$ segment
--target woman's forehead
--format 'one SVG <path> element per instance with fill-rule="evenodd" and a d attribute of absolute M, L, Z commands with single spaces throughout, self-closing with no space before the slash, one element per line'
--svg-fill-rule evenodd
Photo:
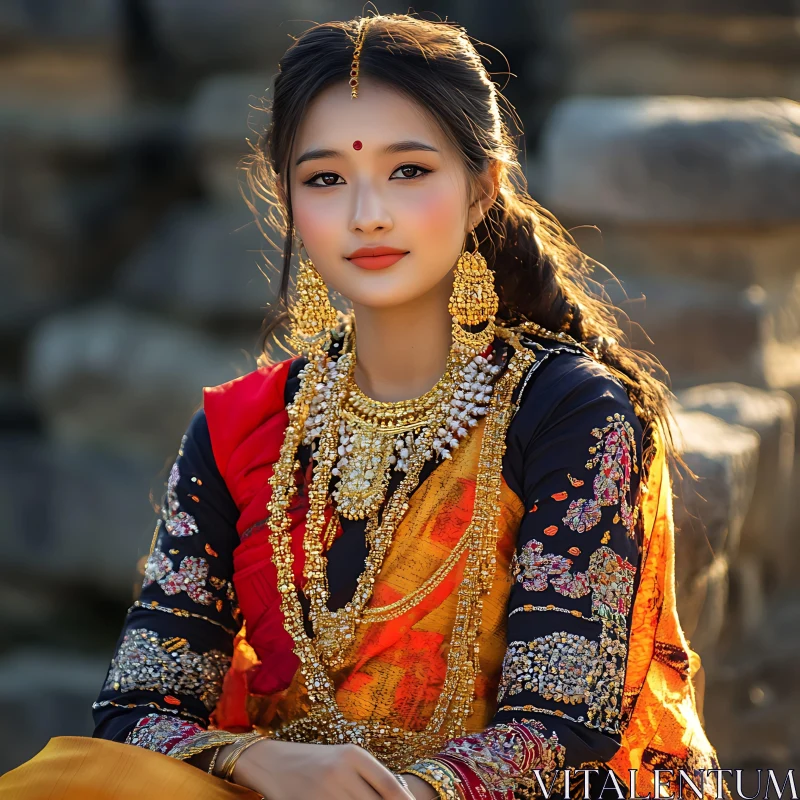
<path fill-rule="evenodd" d="M 296 154 L 308 149 L 327 148 L 339 150 L 345 147 L 352 151 L 354 142 L 361 142 L 364 150 L 382 150 L 398 141 L 421 141 L 442 152 L 450 145 L 435 119 L 403 92 L 367 78 L 361 80 L 358 98 L 352 98 L 348 84 L 341 82 L 322 91 L 310 104 L 299 127 L 295 143 Z"/>

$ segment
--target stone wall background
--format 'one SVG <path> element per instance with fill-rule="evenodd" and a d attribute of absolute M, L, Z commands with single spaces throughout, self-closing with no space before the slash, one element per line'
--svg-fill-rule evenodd
<path fill-rule="evenodd" d="M 0 543 L 0 772 L 32 756 L 54 735 L 91 733 L 90 704 L 102 682 L 126 608 L 140 583 L 136 565 L 146 556 L 167 471 L 203 387 L 253 369 L 258 331 L 271 294 L 263 242 L 239 193 L 236 164 L 266 116 L 250 107 L 265 93 L 280 54 L 307 21 L 353 16 L 363 4 L 346 0 L 8 0 L 0 5 Z M 800 684 L 794 664 L 800 653 L 800 604 L 795 421 L 800 388 L 800 16 L 793 0 L 576 0 L 572 3 L 542 0 L 432 1 L 416 6 L 465 23 L 473 35 L 502 49 L 517 76 L 507 91 L 527 126 L 527 169 L 533 194 L 572 228 L 581 245 L 619 278 L 597 277 L 630 317 L 630 338 L 662 359 L 676 388 L 676 434 L 698 482 L 676 482 L 677 565 L 681 618 L 691 645 L 703 656 L 706 724 L 723 766 L 787 768 L 800 765 Z M 405 11 L 405 3 L 381 2 L 380 11 Z"/>

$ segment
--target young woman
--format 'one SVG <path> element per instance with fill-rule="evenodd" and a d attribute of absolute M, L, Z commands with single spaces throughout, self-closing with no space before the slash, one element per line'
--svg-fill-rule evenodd
<path fill-rule="evenodd" d="M 270 800 L 537 797 L 551 787 L 583 797 L 658 795 L 717 797 L 717 762 L 698 715 L 692 678 L 700 663 L 682 633 L 675 607 L 666 389 L 622 342 L 611 310 L 583 287 L 586 259 L 556 221 L 523 191 L 514 144 L 500 113 L 498 91 L 462 28 L 391 14 L 318 25 L 300 36 L 280 61 L 269 130 L 248 167 L 255 194 L 270 201 L 286 233 L 281 296 L 293 346 L 299 354 L 205 391 L 204 406 L 189 424 L 172 470 L 140 597 L 130 610 L 95 711 L 95 739 L 59 738 L 0 783 L 1 798 L 223 798 L 264 796 Z M 348 299 L 353 312 L 337 317 L 327 296 L 330 288 Z M 293 299 L 287 297 L 290 260 L 304 248 Z"/>

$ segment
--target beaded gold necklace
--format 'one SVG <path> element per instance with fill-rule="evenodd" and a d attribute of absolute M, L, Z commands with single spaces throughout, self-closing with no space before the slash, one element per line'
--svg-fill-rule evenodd
<path fill-rule="evenodd" d="M 274 737 L 294 741 L 335 743 L 353 742 L 366 748 L 393 770 L 407 766 L 426 753 L 435 752 L 449 739 L 462 734 L 472 706 L 478 662 L 476 641 L 482 617 L 483 595 L 490 590 L 495 566 L 495 551 L 498 532 L 497 507 L 506 435 L 514 410 L 510 401 L 515 386 L 536 359 L 532 352 L 524 348 L 514 332 L 498 330 L 514 346 L 514 352 L 492 395 L 483 427 L 472 519 L 465 533 L 463 546 L 468 552 L 448 654 L 445 682 L 433 713 L 423 731 L 408 731 L 379 722 L 355 722 L 346 719 L 336 703 L 334 687 L 317 639 L 307 636 L 293 575 L 290 524 L 287 509 L 297 489 L 294 480 L 297 450 L 303 438 L 304 427 L 317 386 L 326 373 L 324 360 L 306 365 L 301 375 L 301 386 L 288 410 L 289 420 L 281 452 L 270 481 L 273 493 L 268 508 L 273 561 L 276 567 L 284 625 L 294 642 L 294 650 L 300 661 L 299 670 L 312 708 L 308 715 L 269 733 Z M 307 518 L 306 555 L 307 561 L 305 593 L 314 599 L 317 612 L 320 608 L 318 598 L 324 597 L 325 563 L 321 556 L 321 529 L 309 537 Z M 309 502 L 315 509 L 324 508 L 327 486 L 320 482 L 309 491 Z M 395 613 L 387 607 L 372 609 L 374 622 L 381 620 L 381 613 Z M 398 521 L 408 507 L 407 498 L 398 504 L 395 514 Z M 377 551 L 386 544 L 377 530 L 373 542 Z M 402 483 L 413 481 L 410 469 Z M 383 518 L 392 507 L 390 498 Z"/>
<path fill-rule="evenodd" d="M 354 638 L 357 625 L 366 620 L 377 621 L 377 617 L 366 613 L 372 590 L 426 461 L 436 456 L 451 458 L 451 451 L 486 412 L 493 388 L 490 381 L 500 368 L 491 364 L 492 356 L 473 354 L 452 348 L 443 377 L 421 397 L 395 402 L 378 402 L 366 396 L 354 380 L 356 341 L 354 327 L 347 325 L 343 350 L 337 362 L 317 363 L 316 393 L 306 419 L 304 443 L 316 444 L 304 542 L 306 593 L 309 603 L 309 614 L 319 655 L 328 668 L 340 667 L 346 650 Z M 351 601 L 337 611 L 328 610 L 329 590 L 326 577 L 324 521 L 331 476 L 340 477 L 332 493 L 338 515 L 353 519 L 368 518 L 365 534 L 369 553 Z M 392 468 L 406 474 L 382 511 Z M 413 594 L 416 603 L 432 591 L 445 573 L 437 572 L 436 581 L 426 581 L 423 591 Z M 395 616 L 409 607 L 408 603 L 400 603 L 385 612 Z"/>
<path fill-rule="evenodd" d="M 451 452 L 486 411 L 492 390 L 492 377 L 500 369 L 490 363 L 491 356 L 466 353 L 455 347 L 449 353 L 444 373 L 434 386 L 420 397 L 394 402 L 377 401 L 365 395 L 354 379 L 356 356 L 355 328 L 348 324 L 342 356 L 336 361 L 328 361 L 317 385 L 305 425 L 304 444 L 318 445 L 315 459 L 320 463 L 332 462 L 328 481 L 333 475 L 337 478 L 333 493 L 339 515 L 351 519 L 375 518 L 385 499 L 391 471 L 410 472 L 422 460 L 451 457 Z"/>

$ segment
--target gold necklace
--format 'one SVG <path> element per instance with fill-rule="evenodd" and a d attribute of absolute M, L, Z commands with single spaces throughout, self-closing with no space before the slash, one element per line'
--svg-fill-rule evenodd
<path fill-rule="evenodd" d="M 337 361 L 329 360 L 317 385 L 318 391 L 312 399 L 303 442 L 312 446 L 318 441 L 316 459 L 334 458 L 330 476 L 335 476 L 333 495 L 339 515 L 351 519 L 369 519 L 377 515 L 384 502 L 392 471 L 408 472 L 421 452 L 425 461 L 436 457 L 449 458 L 459 442 L 486 412 L 493 387 L 492 380 L 499 368 L 490 363 L 492 356 L 464 353 L 455 347 L 449 353 L 444 374 L 430 390 L 420 397 L 394 402 L 376 401 L 366 396 L 354 380 L 356 357 L 355 335 L 351 325 L 349 331 L 350 349 L 344 351 Z M 332 425 L 338 430 L 338 444 L 331 435 Z"/>
<path fill-rule="evenodd" d="M 420 445 L 410 459 L 406 474 L 397 489 L 389 499 L 379 521 L 377 516 L 370 519 L 367 528 L 368 553 L 352 599 L 343 608 L 331 612 L 328 607 L 329 593 L 326 577 L 326 561 L 323 554 L 323 538 L 320 534 L 327 502 L 327 489 L 338 453 L 339 432 L 337 423 L 339 403 L 348 390 L 348 379 L 352 374 L 352 353 L 340 356 L 340 360 L 350 360 L 338 374 L 328 406 L 329 418 L 324 426 L 316 455 L 316 463 L 308 495 L 309 499 L 304 540 L 306 558 L 304 572 L 306 579 L 304 592 L 309 601 L 309 616 L 316 638 L 316 645 L 322 659 L 331 669 L 341 666 L 347 647 L 353 641 L 356 626 L 372 594 L 373 586 L 387 554 L 400 520 L 408 508 L 408 498 L 417 484 L 424 464 L 427 447 L 433 435 L 427 427 L 419 437 Z"/>
<path fill-rule="evenodd" d="M 490 590 L 494 571 L 497 534 L 497 498 L 500 492 L 502 461 L 506 446 L 506 433 L 513 414 L 510 400 L 514 387 L 536 358 L 529 350 L 521 348 L 516 350 L 492 397 L 483 430 L 472 519 L 468 527 L 468 556 L 460 589 L 448 656 L 445 681 L 435 709 L 424 731 L 408 731 L 379 722 L 356 722 L 345 719 L 335 700 L 335 690 L 314 641 L 307 636 L 293 578 L 290 523 L 286 508 L 297 490 L 294 481 L 297 448 L 302 440 L 304 424 L 314 393 L 316 380 L 325 374 L 324 364 L 310 364 L 293 403 L 288 408 L 289 420 L 281 452 L 270 481 L 273 492 L 268 508 L 273 561 L 277 572 L 284 626 L 294 641 L 294 650 L 300 661 L 300 671 L 311 705 L 310 714 L 269 733 L 273 737 L 294 741 L 335 743 L 352 742 L 363 746 L 394 770 L 407 766 L 426 753 L 435 752 L 449 739 L 464 733 L 464 724 L 471 712 L 478 661 L 476 640 L 482 615 L 482 595 Z M 311 571 L 307 583 L 321 581 L 325 577 L 316 568 Z"/>
<path fill-rule="evenodd" d="M 356 352 L 353 335 L 351 349 L 340 356 L 338 362 L 317 365 L 316 371 L 327 376 L 323 384 L 312 376 L 316 389 L 323 389 L 321 398 L 314 395 L 305 425 L 317 439 L 306 437 L 317 443 L 304 536 L 306 585 L 303 590 L 309 601 L 309 617 L 321 658 L 329 668 L 341 666 L 348 646 L 354 639 L 357 625 L 374 615 L 365 612 L 375 583 L 426 461 L 436 453 L 446 458 L 485 412 L 493 388 L 488 380 L 500 369 L 490 363 L 492 356 L 463 354 L 455 348 L 449 355 L 447 373 L 423 397 L 389 404 L 366 397 L 353 379 Z M 369 550 L 352 599 L 343 607 L 331 612 L 328 607 L 329 591 L 326 575 L 324 520 L 330 482 L 333 475 L 341 477 L 333 492 L 339 515 L 354 519 L 369 515 L 365 533 Z M 438 584 L 426 581 L 425 591 L 382 613 L 399 614 L 428 594 Z M 387 503 L 385 498 L 392 465 L 406 473 Z M 435 578 L 439 582 L 445 573 L 437 571 Z M 405 438 L 394 438 L 405 431 Z"/>

